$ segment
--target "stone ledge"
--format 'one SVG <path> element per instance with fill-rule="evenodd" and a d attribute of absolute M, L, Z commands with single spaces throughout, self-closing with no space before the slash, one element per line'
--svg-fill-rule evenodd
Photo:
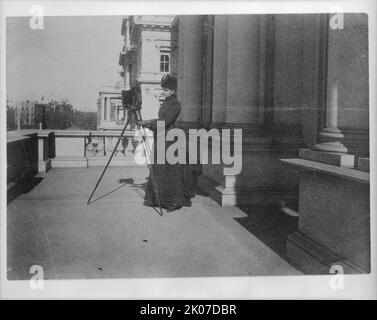
<path fill-rule="evenodd" d="M 56 132 L 53 130 L 39 130 L 37 131 L 38 137 L 39 138 L 48 138 L 50 135 L 51 134 Z"/>
<path fill-rule="evenodd" d="M 7 146 L 13 144 L 14 144 L 20 141 L 27 141 L 31 139 L 31 137 L 29 136 L 7 136 Z"/>
<path fill-rule="evenodd" d="M 344 167 L 354 167 L 355 163 L 355 159 L 354 155 L 348 154 L 334 153 L 330 152 L 318 151 L 307 149 L 299 149 L 299 157 L 303 159 L 308 160 L 339 166 Z"/>
<path fill-rule="evenodd" d="M 296 232 L 288 236 L 287 241 L 287 252 L 290 262 L 306 274 L 330 274 L 330 268 L 334 265 L 338 265 L 342 267 L 345 274 L 355 274 L 366 273 L 370 271 L 365 271 L 354 265 L 348 261 L 339 257 L 331 251 L 305 236 L 299 232 Z"/>
<path fill-rule="evenodd" d="M 284 164 L 289 165 L 301 169 L 318 172 L 335 176 L 342 178 L 349 179 L 357 182 L 364 183 L 370 183 L 370 176 L 368 172 L 363 172 L 359 170 L 346 167 L 340 167 L 323 163 L 297 158 L 291 159 L 279 159 Z"/>

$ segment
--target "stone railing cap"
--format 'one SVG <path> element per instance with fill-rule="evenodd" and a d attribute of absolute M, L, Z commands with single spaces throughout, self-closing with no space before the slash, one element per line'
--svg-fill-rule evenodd
<path fill-rule="evenodd" d="M 312 161 L 299 158 L 294 158 L 292 159 L 280 159 L 281 162 L 287 165 L 310 171 L 314 171 L 327 174 L 338 177 L 353 180 L 362 183 L 370 183 L 370 177 L 369 173 L 358 170 L 353 168 L 343 167 Z"/>

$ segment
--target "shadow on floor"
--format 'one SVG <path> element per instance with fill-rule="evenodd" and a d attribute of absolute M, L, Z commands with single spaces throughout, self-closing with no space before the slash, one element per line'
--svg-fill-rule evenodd
<path fill-rule="evenodd" d="M 235 218 L 236 221 L 280 256 L 287 261 L 287 236 L 296 231 L 298 226 L 298 218 L 289 215 L 283 212 L 279 206 L 248 206 L 239 208 L 248 216 L 243 218 Z"/>
<path fill-rule="evenodd" d="M 28 193 L 36 187 L 44 178 L 43 177 L 39 177 L 35 176 L 30 179 L 29 178 L 25 184 L 25 186 L 24 193 Z"/>
<path fill-rule="evenodd" d="M 25 178 L 20 180 L 16 183 L 12 183 L 9 187 L 7 191 L 7 205 L 17 198 L 20 194 L 32 192 L 31 191 L 45 178 L 41 177 L 35 176 L 31 178 Z"/>
<path fill-rule="evenodd" d="M 131 187 L 137 194 L 140 198 L 144 200 L 144 196 L 146 185 L 146 183 L 139 184 L 135 184 L 133 178 L 122 178 L 117 181 L 121 185 L 100 196 L 89 202 L 90 204 L 102 199 L 106 197 L 120 189 L 127 185 Z"/>

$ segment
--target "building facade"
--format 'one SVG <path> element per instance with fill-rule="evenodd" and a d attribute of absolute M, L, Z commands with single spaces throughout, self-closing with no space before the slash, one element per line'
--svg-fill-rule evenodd
<path fill-rule="evenodd" d="M 121 92 L 124 88 L 123 85 L 123 81 L 119 81 L 113 86 L 102 86 L 99 91 L 99 96 L 97 104 L 97 126 L 98 130 L 122 130 L 127 120 L 127 115 L 125 111 L 122 107 L 122 103 Z"/>
<path fill-rule="evenodd" d="M 139 87 L 141 91 L 142 105 L 141 114 L 144 120 L 156 118 L 160 104 L 159 97 L 161 92 L 160 81 L 162 77 L 165 73 L 171 73 L 171 49 L 172 43 L 171 38 L 172 22 L 175 16 L 128 16 L 122 20 L 121 33 L 124 39 L 124 45 L 119 57 L 119 64 L 122 68 L 121 74 L 124 78 L 124 86 L 127 91 L 133 87 Z"/>
<path fill-rule="evenodd" d="M 19 129 L 23 129 L 34 128 L 35 124 L 35 107 L 36 101 L 25 100 L 20 102 L 16 102 L 8 98 L 6 102 L 7 114 L 7 126 L 10 130 L 18 128 Z"/>
<path fill-rule="evenodd" d="M 46 102 L 34 100 L 35 101 L 26 100 L 19 102 L 15 102 L 11 100 L 8 100 L 7 105 L 7 121 L 11 129 L 56 129 L 66 129 L 71 127 L 75 123 L 73 106 L 69 103 L 64 101 L 61 102 L 55 101 Z"/>
<path fill-rule="evenodd" d="M 18 107 L 17 108 L 17 119 L 20 123 L 20 127 L 23 128 L 32 128 L 34 125 L 34 109 L 35 101 L 25 100 L 27 101 L 22 101 Z"/>
<path fill-rule="evenodd" d="M 178 98 L 183 108 L 178 119 L 182 128 L 242 128 L 242 172 L 237 175 L 226 174 L 224 163 L 203 165 L 199 183 L 200 188 L 222 205 L 246 205 L 287 204 L 298 212 L 298 231 L 288 239 L 288 251 L 293 262 L 308 272 L 328 271 L 332 263 L 338 262 L 349 272 L 368 272 L 369 268 L 369 128 L 368 23 L 367 14 L 312 14 L 179 16 L 174 19 L 173 38 L 178 40 L 172 59 L 177 66 L 178 86 Z"/>

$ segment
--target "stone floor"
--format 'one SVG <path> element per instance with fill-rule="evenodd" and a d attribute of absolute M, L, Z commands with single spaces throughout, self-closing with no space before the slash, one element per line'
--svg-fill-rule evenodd
<path fill-rule="evenodd" d="M 263 231 L 261 218 L 255 218 L 250 208 L 243 211 L 237 208 L 223 208 L 209 198 L 201 195 L 196 196 L 191 207 L 168 213 L 164 212 L 162 217 L 151 208 L 143 206 L 141 185 L 147 175 L 147 167 L 126 167 L 122 168 L 109 168 L 90 205 L 85 204 L 103 168 L 67 169 L 51 169 L 42 181 L 27 193 L 21 195 L 8 205 L 7 220 L 7 253 L 8 279 L 30 279 L 29 269 L 33 265 L 43 266 L 45 279 L 137 278 L 156 277 L 242 276 L 261 275 L 294 275 L 301 274 L 284 259 L 283 248 L 268 240 L 273 238 L 272 223 Z M 281 231 L 276 239 L 283 236 L 285 230 Z"/>

